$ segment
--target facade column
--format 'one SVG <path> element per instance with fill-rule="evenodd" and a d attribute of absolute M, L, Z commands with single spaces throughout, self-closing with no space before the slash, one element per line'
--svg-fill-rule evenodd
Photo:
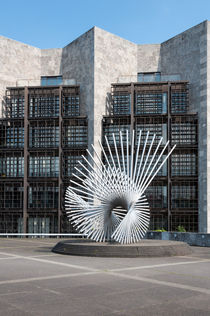
<path fill-rule="evenodd" d="M 61 221 L 62 211 L 61 204 L 63 199 L 62 198 L 63 193 L 62 178 L 62 130 L 63 126 L 62 121 L 63 114 L 62 107 L 62 86 L 60 86 L 59 89 L 59 169 L 58 188 L 58 228 L 58 233 L 61 233 Z"/>
<path fill-rule="evenodd" d="M 168 218 L 168 231 L 172 230 L 171 229 L 171 156 L 170 156 L 167 161 L 167 200 Z M 167 110 L 167 139 L 170 140 L 168 148 L 168 153 L 171 149 L 171 85 L 172 84 L 168 83 L 168 87 Z"/>
<path fill-rule="evenodd" d="M 24 178 L 23 185 L 24 189 L 23 196 L 24 196 L 23 201 L 23 232 L 26 233 L 27 233 L 27 229 L 28 211 L 28 156 L 29 158 L 28 148 L 29 144 L 28 143 L 28 131 L 29 127 L 28 114 L 28 87 L 25 87 L 24 92 Z"/>

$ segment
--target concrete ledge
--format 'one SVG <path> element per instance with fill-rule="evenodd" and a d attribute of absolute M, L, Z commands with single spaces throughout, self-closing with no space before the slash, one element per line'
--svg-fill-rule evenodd
<path fill-rule="evenodd" d="M 145 239 L 159 240 L 163 240 L 180 241 L 188 243 L 191 246 L 210 247 L 210 234 L 204 233 L 191 233 L 187 232 L 185 233 L 179 232 L 147 232 Z"/>
<path fill-rule="evenodd" d="M 127 245 L 123 245 L 115 243 L 98 243 L 87 240 L 68 240 L 59 242 L 53 247 L 52 252 L 61 254 L 82 256 L 101 257 L 122 257 L 126 258 L 137 257 L 158 257 L 179 256 L 190 255 L 192 251 L 189 245 L 183 242 L 170 241 L 160 240 L 148 240 L 144 239 L 138 243 Z"/>

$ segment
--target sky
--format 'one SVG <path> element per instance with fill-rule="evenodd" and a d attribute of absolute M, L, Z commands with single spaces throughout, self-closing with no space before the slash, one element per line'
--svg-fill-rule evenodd
<path fill-rule="evenodd" d="M 0 35 L 40 48 L 57 48 L 65 46 L 94 26 L 96 26 L 138 44 L 142 44 L 161 43 L 193 26 L 210 19 L 210 0 L 103 0 L 6 0 L 0 0 L 1 7 L 0 16 Z"/>

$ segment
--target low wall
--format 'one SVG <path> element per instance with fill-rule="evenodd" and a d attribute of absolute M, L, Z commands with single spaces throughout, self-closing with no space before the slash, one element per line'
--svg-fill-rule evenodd
<path fill-rule="evenodd" d="M 185 242 L 192 246 L 210 247 L 210 234 L 204 233 L 191 233 L 185 232 L 187 233 L 177 232 L 156 232 L 150 231 L 149 233 L 148 231 L 145 237 L 147 239 L 166 240 L 181 241 Z"/>

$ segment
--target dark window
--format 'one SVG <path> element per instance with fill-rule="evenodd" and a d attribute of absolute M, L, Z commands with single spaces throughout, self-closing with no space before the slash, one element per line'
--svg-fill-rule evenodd
<path fill-rule="evenodd" d="M 195 209 L 195 211 L 188 211 L 183 213 L 180 211 L 172 211 L 171 214 L 171 231 L 176 231 L 178 226 L 183 226 L 186 230 L 188 232 L 197 232 L 198 230 L 198 213 Z"/>
<path fill-rule="evenodd" d="M 166 230 L 168 229 L 168 217 L 167 212 L 160 213 L 159 209 L 158 211 L 154 212 L 156 211 L 151 212 L 150 221 L 150 230 L 153 230 L 162 229 L 162 228 Z"/>
<path fill-rule="evenodd" d="M 162 144 L 165 144 L 167 141 L 167 124 L 161 124 L 158 123 L 154 124 L 137 124 L 136 127 L 136 140 L 138 140 L 139 136 L 140 130 L 142 130 L 141 138 L 141 142 L 144 142 L 146 139 L 147 133 L 149 130 L 150 134 L 149 132 L 148 142 L 150 143 L 154 135 L 155 134 L 156 134 L 155 141 L 154 139 L 154 144 L 157 144 L 159 141 L 161 136 L 162 138 L 163 136 Z"/>
<path fill-rule="evenodd" d="M 66 155 L 63 159 L 63 176 L 66 177 L 72 177 L 73 175 L 73 173 L 79 176 L 79 177 L 83 177 L 83 175 L 78 171 L 74 168 L 76 167 L 84 174 L 86 174 L 87 173 L 85 169 L 79 164 L 79 161 L 85 166 L 87 167 L 87 163 L 85 161 L 82 157 L 82 156 L 78 154 L 79 155 Z M 84 155 L 86 155 L 85 152 Z"/>
<path fill-rule="evenodd" d="M 15 213 L 13 212 L 9 214 L 6 212 L 0 214 L 0 233 L 23 233 L 23 219 L 21 214 Z"/>
<path fill-rule="evenodd" d="M 117 169 L 119 168 L 119 164 L 120 163 L 120 167 L 123 172 L 124 168 L 125 165 L 125 172 L 127 172 L 127 156 L 125 153 L 124 162 L 124 167 L 123 164 L 123 159 L 121 155 L 117 157 L 116 154 L 112 154 L 115 165 Z M 107 160 L 103 154 L 103 161 L 105 166 L 108 167 L 110 165 L 113 169 L 113 162 L 111 157 L 109 153 L 106 153 L 107 157 Z M 129 154 L 129 162 L 131 161 L 131 157 Z M 118 164 L 118 157 L 119 158 L 119 162 Z M 108 163 L 107 161 L 108 159 Z"/>
<path fill-rule="evenodd" d="M 183 122 L 179 121 L 181 122 L 176 122 L 172 123 L 171 128 L 171 132 L 172 130 L 171 136 L 172 144 L 175 144 L 192 145 L 197 143 L 196 130 L 196 125 L 192 122 Z"/>
<path fill-rule="evenodd" d="M 22 183 L 14 183 L 10 182 L 12 183 L 1 183 L 0 186 L 0 209 L 22 209 L 23 205 L 23 188 Z"/>
<path fill-rule="evenodd" d="M 14 97 L 13 96 L 9 97 L 7 97 L 6 102 L 6 117 L 9 118 L 23 118 L 24 116 L 24 95 L 20 96 Z"/>
<path fill-rule="evenodd" d="M 47 214 L 44 216 L 40 216 L 36 214 L 32 214 L 34 215 L 29 215 L 28 222 L 28 232 L 31 233 L 56 233 L 58 230 L 58 222 L 57 215 L 51 214 Z"/>
<path fill-rule="evenodd" d="M 130 125 L 113 125 L 115 124 L 107 126 L 104 127 L 104 131 L 103 144 L 106 145 L 105 136 L 107 137 L 109 144 L 110 145 L 114 146 L 113 133 L 115 134 L 115 138 L 117 146 L 118 145 L 120 145 L 120 131 L 122 134 L 122 139 L 125 147 L 126 145 L 126 135 L 128 130 L 128 140 L 130 137 Z"/>
<path fill-rule="evenodd" d="M 59 145 L 59 126 L 32 126 L 34 127 L 29 127 L 29 147 L 34 148 L 43 148 L 48 147 L 46 148 L 54 147 L 58 147 Z"/>
<path fill-rule="evenodd" d="M 53 184 L 48 183 L 44 184 L 36 183 L 35 184 L 31 184 L 28 191 L 28 207 L 31 209 L 50 209 L 48 208 L 56 209 L 58 206 L 58 187 L 52 183 Z"/>
<path fill-rule="evenodd" d="M 63 113 L 65 117 L 79 116 L 80 112 L 79 105 L 79 95 L 65 95 L 67 96 L 63 96 L 63 109 L 64 113 Z"/>
<path fill-rule="evenodd" d="M 0 157 L 0 176 L 3 177 L 23 177 L 24 175 L 24 157 L 17 157 L 11 156 L 13 157 Z"/>
<path fill-rule="evenodd" d="M 147 153 L 145 153 L 145 155 L 141 162 L 141 152 L 140 150 L 139 156 L 140 154 L 137 165 L 137 171 L 141 163 L 140 173 L 139 173 L 140 175 L 143 170 L 143 173 L 141 177 L 142 180 L 147 174 L 148 176 L 154 167 L 153 173 L 155 173 L 162 163 L 166 156 L 164 155 L 163 154 L 154 169 L 155 161 L 156 163 L 157 159 L 156 157 L 151 164 L 150 166 L 150 162 L 151 162 L 153 156 L 151 154 L 148 159 L 146 165 L 144 165 L 147 158 L 146 158 Z M 163 165 L 158 172 L 156 176 L 167 176 L 167 160 Z"/>
<path fill-rule="evenodd" d="M 65 147 L 86 147 L 87 145 L 88 140 L 87 135 L 87 126 L 65 126 L 64 129 L 64 133 L 63 142 Z"/>
<path fill-rule="evenodd" d="M 172 185 L 172 198 L 171 196 L 172 202 L 172 208 L 175 209 L 195 208 L 197 208 L 197 185 L 193 184 L 180 184 L 178 185 Z"/>
<path fill-rule="evenodd" d="M 165 184 L 164 186 L 158 185 L 152 185 L 147 188 L 146 193 L 145 193 L 148 200 L 149 204 L 151 208 L 159 208 L 159 209 L 168 207 L 167 206 L 167 187 Z"/>
<path fill-rule="evenodd" d="M 197 157 L 195 153 L 180 153 L 182 152 L 178 153 L 172 154 L 171 159 L 171 175 L 174 176 L 193 176 L 197 175 Z"/>
<path fill-rule="evenodd" d="M 131 100 L 130 94 L 122 94 L 116 95 L 116 94 L 112 96 L 113 100 L 113 114 L 116 115 L 129 115 L 130 113 L 130 98 Z"/>
<path fill-rule="evenodd" d="M 24 147 L 24 128 L 22 127 L 10 126 L 12 127 L 7 127 L 6 132 L 6 147 L 9 148 L 16 148 L 16 147 L 20 148 Z"/>
<path fill-rule="evenodd" d="M 59 96 L 57 95 L 40 96 L 36 96 L 30 95 L 29 100 L 29 117 L 55 117 L 59 116 Z"/>
<path fill-rule="evenodd" d="M 187 92 L 183 92 L 179 91 L 181 92 L 172 92 L 171 95 L 171 113 L 176 114 L 182 113 L 186 113 L 188 109 L 188 96 Z"/>
<path fill-rule="evenodd" d="M 59 157 L 41 156 L 43 157 L 30 157 L 29 160 L 29 176 L 32 177 L 57 177 L 59 174 Z"/>
<path fill-rule="evenodd" d="M 167 93 L 152 93 L 148 92 L 150 93 L 138 93 L 136 94 L 135 107 L 135 114 L 139 115 L 140 114 L 163 114 L 167 113 Z"/>

